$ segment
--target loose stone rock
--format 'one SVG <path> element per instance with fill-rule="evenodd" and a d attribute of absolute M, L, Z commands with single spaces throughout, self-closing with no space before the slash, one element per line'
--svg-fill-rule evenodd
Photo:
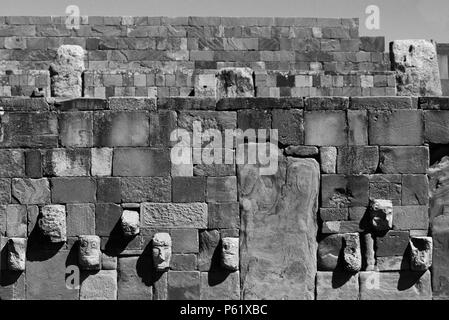
<path fill-rule="evenodd" d="M 81 269 L 86 270 L 100 270 L 101 260 L 100 241 L 100 237 L 93 235 L 80 235 L 79 238 L 79 250 L 78 259 Z"/>
<path fill-rule="evenodd" d="M 171 257 L 172 251 L 172 243 L 170 235 L 167 233 L 156 233 L 153 238 L 152 243 L 152 250 L 154 267 L 159 271 L 163 271 L 169 268 L 170 264 Z"/>
<path fill-rule="evenodd" d="M 137 235 L 140 231 L 140 227 L 139 214 L 137 211 L 125 210 L 124 209 L 121 219 L 121 224 L 123 232 L 125 236 L 130 237 Z"/>
<path fill-rule="evenodd" d="M 67 240 L 66 233 L 66 214 L 64 205 L 47 205 L 42 208 L 42 216 L 39 221 L 38 224 L 41 231 L 44 236 L 48 237 L 50 241 L 56 243 L 60 242 L 64 242 Z"/>
<path fill-rule="evenodd" d="M 8 242 L 8 269 L 15 271 L 24 271 L 26 263 L 26 255 L 27 239 L 23 238 L 10 238 Z"/>
<path fill-rule="evenodd" d="M 232 271 L 234 271 L 238 270 L 239 266 L 239 238 L 238 238 L 227 237 L 222 239 L 222 263 L 223 267 Z"/>
<path fill-rule="evenodd" d="M 391 229 L 393 225 L 393 205 L 391 200 L 375 199 L 371 201 L 370 212 L 372 228 L 377 231 L 385 231 Z"/>
<path fill-rule="evenodd" d="M 413 237 L 410 239 L 411 257 L 411 263 L 410 265 L 412 270 L 417 271 L 424 271 L 430 268 L 432 264 L 432 259 L 433 243 L 431 237 Z"/>

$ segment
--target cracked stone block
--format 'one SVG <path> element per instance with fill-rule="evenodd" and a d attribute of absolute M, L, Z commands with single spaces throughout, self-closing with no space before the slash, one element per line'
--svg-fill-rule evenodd
<path fill-rule="evenodd" d="M 10 238 L 8 242 L 8 262 L 7 260 L 9 270 L 18 271 L 24 271 L 26 264 L 26 257 L 27 239 L 23 238 Z"/>
<path fill-rule="evenodd" d="M 239 266 L 239 238 L 225 237 L 226 238 L 222 238 L 222 258 L 221 262 L 223 267 L 229 270 L 234 271 L 238 270 Z"/>
<path fill-rule="evenodd" d="M 253 75 L 253 71 L 249 68 L 221 68 L 216 74 L 216 95 L 217 99 L 225 98 L 248 97 L 254 97 L 255 95 Z"/>
<path fill-rule="evenodd" d="M 370 209 L 371 224 L 375 231 L 384 231 L 392 229 L 393 225 L 393 205 L 391 200 L 376 199 L 371 200 Z"/>
<path fill-rule="evenodd" d="M 80 289 L 80 300 L 117 300 L 117 270 L 102 270 L 95 273 L 90 274 L 82 281 Z"/>
<path fill-rule="evenodd" d="M 60 242 L 64 242 L 67 240 L 66 233 L 66 214 L 64 205 L 45 205 L 41 210 L 42 215 L 38 223 L 40 229 L 43 235 L 49 238 L 50 242 L 58 243 Z"/>
<path fill-rule="evenodd" d="M 101 245 L 101 241 L 100 237 L 93 235 L 79 235 L 79 243 L 78 262 L 81 269 L 86 270 L 100 270 L 101 262 L 101 253 L 100 249 Z"/>
<path fill-rule="evenodd" d="M 423 271 L 427 270 L 431 267 L 432 263 L 433 242 L 431 237 L 412 237 L 410 240 L 411 255 L 410 260 L 411 261 L 410 266 L 413 271 Z"/>
<path fill-rule="evenodd" d="M 47 179 L 12 179 L 12 194 L 19 203 L 24 204 L 43 204 L 50 203 L 50 187 L 49 183 Z"/>
<path fill-rule="evenodd" d="M 153 264 L 157 271 L 163 271 L 169 269 L 172 252 L 172 241 L 170 235 L 167 233 L 160 232 L 162 233 L 156 233 L 153 237 L 152 242 L 152 246 Z"/>
<path fill-rule="evenodd" d="M 58 48 L 56 62 L 51 65 L 51 85 L 52 95 L 56 97 L 82 97 L 82 73 L 85 69 L 84 63 L 85 51 L 81 46 L 75 45 L 63 45 Z"/>
<path fill-rule="evenodd" d="M 320 157 L 320 164 L 321 172 L 329 174 L 336 173 L 337 157 L 337 148 L 333 147 L 320 147 L 319 151 Z"/>
<path fill-rule="evenodd" d="M 348 233 L 343 235 L 343 240 L 344 248 L 343 252 L 343 256 L 345 264 L 344 265 L 344 269 L 349 272 L 357 272 L 361 270 L 362 262 L 359 233 Z"/>
<path fill-rule="evenodd" d="M 437 55 L 435 43 L 430 41 L 418 39 L 420 40 L 396 40 L 391 43 L 391 50 L 394 61 L 392 65 L 396 73 L 398 95 L 403 96 L 441 96 L 442 92 Z"/>
<path fill-rule="evenodd" d="M 140 231 L 140 219 L 138 211 L 124 210 L 121 217 L 121 225 L 123 232 L 124 235 L 128 237 L 136 236 Z"/>

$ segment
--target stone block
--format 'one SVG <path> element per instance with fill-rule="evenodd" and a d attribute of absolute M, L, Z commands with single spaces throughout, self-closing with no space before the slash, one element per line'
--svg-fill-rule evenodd
<path fill-rule="evenodd" d="M 141 224 L 142 228 L 192 228 L 203 229 L 207 228 L 207 204 L 203 203 L 141 203 Z"/>
<path fill-rule="evenodd" d="M 377 257 L 376 262 L 376 267 L 378 271 L 394 271 L 409 270 L 410 268 L 408 258 L 407 256 L 389 256 L 385 257 Z"/>
<path fill-rule="evenodd" d="M 216 230 L 205 230 L 199 232 L 199 244 L 198 267 L 199 271 L 207 271 L 217 269 L 219 265 L 220 251 L 220 246 L 219 248 L 220 240 L 220 233 Z"/>
<path fill-rule="evenodd" d="M 449 119 L 448 121 L 449 114 L 448 110 L 433 110 L 431 111 L 424 111 L 424 131 L 425 141 L 432 143 L 443 144 L 449 143 Z"/>
<path fill-rule="evenodd" d="M 295 108 L 302 109 L 304 104 L 302 98 L 280 98 L 266 97 L 264 98 L 259 97 L 255 98 L 227 98 L 221 99 L 217 102 L 216 109 L 218 111 L 230 110 L 249 109 L 286 109 Z"/>
<path fill-rule="evenodd" d="M 322 229 L 322 233 L 325 234 L 345 233 L 349 233 L 362 232 L 361 226 L 359 221 L 324 221 L 323 224 Z"/>
<path fill-rule="evenodd" d="M 427 230 L 429 225 L 428 206 L 395 206 L 393 209 L 393 228 L 396 230 Z"/>
<path fill-rule="evenodd" d="M 71 177 L 67 178 L 51 178 L 52 202 L 55 203 L 92 203 L 96 202 L 96 183 L 94 179 L 86 177 Z"/>
<path fill-rule="evenodd" d="M 336 173 L 337 157 L 337 148 L 333 147 L 320 147 L 320 164 L 321 172 L 329 174 Z"/>
<path fill-rule="evenodd" d="M 45 152 L 43 159 L 44 171 L 44 175 L 49 176 L 86 176 L 90 175 L 91 157 L 90 149 L 52 149 Z"/>
<path fill-rule="evenodd" d="M 346 145 L 347 143 L 346 115 L 344 111 L 306 111 L 304 114 L 304 121 L 305 143 L 306 145 L 327 146 L 337 146 Z"/>
<path fill-rule="evenodd" d="M 128 210 L 124 210 L 121 217 L 121 228 L 125 237 L 133 237 L 140 233 L 140 220 L 139 213 L 138 211 Z"/>
<path fill-rule="evenodd" d="M 201 291 L 200 300 L 240 300 L 240 282 L 239 271 L 233 273 L 215 272 L 201 272 Z"/>
<path fill-rule="evenodd" d="M 317 293 L 316 300 L 358 300 L 359 292 L 359 278 L 358 274 L 350 274 L 339 272 L 327 272 L 319 271 L 317 274 Z"/>
<path fill-rule="evenodd" d="M 120 180 L 120 185 L 122 202 L 143 202 L 147 201 L 158 202 L 167 202 L 171 201 L 171 179 L 166 177 L 122 177 Z"/>
<path fill-rule="evenodd" d="M 152 113 L 150 116 L 150 146 L 155 147 L 166 147 L 172 145 L 173 143 L 170 139 L 171 132 L 176 129 L 177 125 L 177 115 L 175 111 L 165 110 L 161 110 L 156 113 Z"/>
<path fill-rule="evenodd" d="M 92 112 L 63 112 L 58 115 L 58 119 L 60 134 L 60 139 L 62 146 L 67 147 L 88 147 L 92 146 L 93 126 Z"/>
<path fill-rule="evenodd" d="M 317 253 L 318 270 L 323 271 L 332 271 L 337 269 L 342 269 L 342 264 L 341 255 L 343 248 L 343 234 L 332 234 L 328 235 L 321 240 L 318 245 L 318 255 Z"/>
<path fill-rule="evenodd" d="M 149 146 L 149 141 L 150 129 L 149 112 L 145 111 L 99 111 L 94 113 L 94 146 L 101 146 L 112 147 L 121 146 L 125 147 L 128 146 Z"/>
<path fill-rule="evenodd" d="M 377 246 L 376 255 L 377 257 L 392 256 L 404 256 L 409 244 L 409 231 L 389 231 L 382 237 L 376 237 L 376 248 Z"/>
<path fill-rule="evenodd" d="M 12 179 L 12 196 L 21 204 L 45 204 L 50 202 L 50 187 L 49 183 L 47 179 Z"/>
<path fill-rule="evenodd" d="M 441 96 L 442 93 L 436 48 L 435 43 L 427 40 L 396 40 L 391 43 L 390 51 L 392 54 L 392 66 L 396 73 L 398 95 L 405 96 Z"/>
<path fill-rule="evenodd" d="M 429 187 L 429 183 L 428 179 L 426 175 L 402 175 L 402 194 L 401 201 L 402 205 L 427 205 L 429 202 L 429 197 L 428 193 Z"/>
<path fill-rule="evenodd" d="M 131 110 L 135 111 L 140 110 L 156 111 L 156 98 L 140 97 L 109 97 L 109 110 Z"/>
<path fill-rule="evenodd" d="M 406 97 L 388 96 L 382 97 L 376 96 L 374 97 L 368 96 L 364 97 L 351 97 L 350 109 L 355 110 L 383 110 L 406 109 L 416 109 L 413 104 L 411 97 Z"/>
<path fill-rule="evenodd" d="M 6 236 L 9 237 L 27 238 L 27 209 L 25 205 L 8 205 L 6 206 L 2 206 L 2 213 L 3 217 L 6 213 Z"/>
<path fill-rule="evenodd" d="M 8 179 L 0 178 L 0 204 L 9 204 L 11 201 L 11 179 Z"/>
<path fill-rule="evenodd" d="M 307 97 L 304 101 L 305 110 L 309 111 L 332 110 L 347 110 L 349 105 L 349 97 Z"/>
<path fill-rule="evenodd" d="M 272 122 L 272 118 L 271 113 L 267 110 L 239 110 L 237 113 L 237 127 L 244 131 L 250 129 L 256 130 L 263 129 L 267 130 L 271 128 Z"/>
<path fill-rule="evenodd" d="M 433 250 L 432 281 L 433 295 L 434 299 L 438 299 L 447 300 L 449 297 L 449 245 L 448 247 L 449 239 L 449 215 L 439 215 L 433 219 L 432 228 Z"/>
<path fill-rule="evenodd" d="M 255 97 L 253 75 L 253 71 L 249 68 L 224 68 L 219 70 L 216 74 L 216 93 L 217 99 L 225 98 L 248 97 Z"/>
<path fill-rule="evenodd" d="M 371 145 L 422 145 L 424 141 L 424 127 L 422 110 L 401 110 L 389 110 L 385 111 L 381 110 L 371 110 L 368 112 L 369 122 L 369 141 Z"/>
<path fill-rule="evenodd" d="M 198 230 L 194 229 L 173 229 L 170 233 L 172 238 L 173 252 L 176 253 L 198 253 L 199 249 L 199 245 Z"/>
<path fill-rule="evenodd" d="M 112 170 L 113 148 L 91 148 L 91 157 L 92 161 L 91 166 L 91 172 L 92 176 L 108 176 L 112 175 Z"/>
<path fill-rule="evenodd" d="M 361 175 L 354 175 L 350 176 L 340 175 L 332 175 L 322 174 L 321 191 L 322 207 L 353 207 L 368 206 L 368 197 L 369 181 L 367 176 Z"/>
<path fill-rule="evenodd" d="M 30 178 L 41 178 L 42 176 L 42 155 L 40 151 L 38 150 L 28 150 L 25 154 L 25 161 L 26 167 L 25 172 L 26 170 L 26 176 Z"/>
<path fill-rule="evenodd" d="M 63 45 L 58 48 L 55 62 L 51 66 L 51 83 L 53 96 L 60 97 L 82 97 L 82 73 L 85 69 L 84 64 L 85 52 L 83 48 L 77 45 Z"/>
<path fill-rule="evenodd" d="M 101 264 L 102 270 L 117 270 L 117 257 L 113 256 L 111 256 L 105 253 L 101 253 Z"/>
<path fill-rule="evenodd" d="M 55 106 L 56 110 L 61 111 L 88 111 L 103 110 L 107 109 L 107 100 L 94 98 L 80 97 L 80 98 L 64 100 L 60 101 L 55 101 Z"/>
<path fill-rule="evenodd" d="M 172 202 L 204 202 L 206 194 L 206 178 L 202 177 L 172 177 Z"/>
<path fill-rule="evenodd" d="M 109 236 L 114 230 L 120 219 L 122 215 L 122 208 L 120 205 L 109 203 L 102 204 L 96 204 L 95 211 L 95 226 L 96 230 L 95 234 L 99 236 Z"/>
<path fill-rule="evenodd" d="M 90 235 L 95 234 L 95 204 L 66 204 L 67 216 L 67 237 L 73 237 L 83 235 Z"/>
<path fill-rule="evenodd" d="M 50 242 L 55 243 L 63 242 L 67 241 L 67 237 L 66 216 L 65 206 L 61 205 L 47 205 L 41 208 L 41 216 L 38 222 L 39 227 L 42 235 L 46 237 Z"/>
<path fill-rule="evenodd" d="M 433 242 L 431 237 L 410 237 L 410 262 L 411 270 L 416 271 L 424 271 L 428 270 L 431 266 L 432 262 Z"/>
<path fill-rule="evenodd" d="M 341 221 L 348 220 L 348 208 L 320 208 L 320 218 L 324 221 Z"/>
<path fill-rule="evenodd" d="M 313 146 L 309 146 L 291 145 L 284 149 L 284 151 L 287 156 L 300 157 L 314 157 L 318 156 L 319 152 L 318 148 Z"/>
<path fill-rule="evenodd" d="M 424 273 L 416 272 L 360 272 L 360 299 L 363 300 L 432 300 L 431 279 L 430 271 Z"/>
<path fill-rule="evenodd" d="M 368 145 L 368 118 L 366 110 L 347 110 L 348 128 L 348 145 Z"/>
<path fill-rule="evenodd" d="M 304 143 L 304 133 L 303 114 L 303 110 L 295 109 L 289 110 L 272 110 L 272 123 L 271 128 L 278 130 L 278 141 L 285 145 L 297 144 L 299 145 Z"/>
<path fill-rule="evenodd" d="M 414 174 L 425 173 L 429 165 L 429 151 L 427 146 L 418 146 L 414 147 L 410 146 L 403 146 L 401 147 L 380 147 L 380 157 L 379 168 L 382 173 L 391 174 L 397 173 L 408 174 Z"/>
<path fill-rule="evenodd" d="M 7 245 L 8 253 L 8 259 L 7 263 L 8 265 L 8 269 L 14 271 L 25 271 L 26 260 L 26 256 L 27 238 L 10 238 Z"/>
<path fill-rule="evenodd" d="M 376 172 L 377 167 L 379 159 L 379 154 L 377 146 L 363 146 L 358 147 L 338 147 L 337 166 L 337 174 L 371 174 Z"/>
<path fill-rule="evenodd" d="M 113 176 L 168 176 L 170 173 L 170 163 L 169 154 L 165 149 L 142 148 L 117 148 L 114 150 L 113 163 Z"/>
<path fill-rule="evenodd" d="M 100 237 L 93 235 L 79 235 L 79 243 L 78 262 L 81 269 L 86 270 L 100 270 L 101 264 Z"/>
<path fill-rule="evenodd" d="M 196 271 L 168 271 L 168 300 L 198 300 L 200 297 L 200 272 Z"/>
<path fill-rule="evenodd" d="M 117 270 L 102 270 L 95 273 L 91 273 L 87 274 L 86 278 L 82 282 L 80 288 L 80 300 L 116 300 L 118 288 L 117 287 Z"/>
<path fill-rule="evenodd" d="M 240 223 L 239 204 L 236 202 L 229 202 L 227 203 L 208 203 L 208 228 L 213 229 L 215 228 L 220 229 L 226 228 L 233 229 L 240 229 Z"/>
<path fill-rule="evenodd" d="M 23 177 L 25 174 L 25 158 L 23 150 L 0 150 L 0 177 L 10 178 L 13 177 Z"/>
<path fill-rule="evenodd" d="M 207 177 L 206 198 L 207 202 L 233 202 L 237 201 L 237 180 L 235 176 L 231 176 L 227 177 Z"/>
<path fill-rule="evenodd" d="M 197 256 L 194 254 L 173 254 L 172 257 L 170 264 L 170 269 L 176 271 L 193 271 L 197 269 Z"/>
<path fill-rule="evenodd" d="M 153 300 L 152 283 L 152 272 L 151 268 L 145 268 L 144 264 L 146 258 L 142 256 L 140 257 L 120 257 L 118 260 L 118 300 Z"/>
<path fill-rule="evenodd" d="M 102 178 L 97 178 L 97 201 L 101 203 L 121 203 L 121 189 L 120 178 L 112 177 L 106 177 Z"/>

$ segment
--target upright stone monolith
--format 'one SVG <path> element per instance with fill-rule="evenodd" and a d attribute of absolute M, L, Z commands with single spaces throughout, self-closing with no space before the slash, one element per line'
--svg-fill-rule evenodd
<path fill-rule="evenodd" d="M 85 70 L 84 61 L 85 52 L 83 48 L 77 45 L 63 45 L 58 48 L 56 62 L 52 64 L 50 69 L 51 75 L 51 87 L 52 95 L 56 97 L 82 97 L 82 72 Z"/>

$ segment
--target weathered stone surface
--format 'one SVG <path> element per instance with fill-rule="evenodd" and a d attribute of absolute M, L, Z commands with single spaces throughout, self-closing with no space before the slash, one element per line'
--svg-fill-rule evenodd
<path fill-rule="evenodd" d="M 235 176 L 230 176 L 228 177 L 208 177 L 207 179 L 206 196 L 207 202 L 233 202 L 237 201 L 237 180 Z"/>
<path fill-rule="evenodd" d="M 61 205 L 45 205 L 41 211 L 42 215 L 38 223 L 40 229 L 43 235 L 49 238 L 50 242 L 64 242 L 67 240 L 66 231 L 66 217 L 65 206 Z"/>
<path fill-rule="evenodd" d="M 254 97 L 255 93 L 254 90 L 253 71 L 249 68 L 221 68 L 216 74 L 216 95 L 217 99 L 225 98 L 248 97 Z"/>
<path fill-rule="evenodd" d="M 120 178 L 114 177 L 106 177 L 102 178 L 97 178 L 97 202 L 104 203 L 121 203 L 121 189 Z"/>
<path fill-rule="evenodd" d="M 6 214 L 6 237 L 14 237 L 27 238 L 27 209 L 25 205 L 8 205 L 1 207 L 0 211 L 3 215 Z"/>
<path fill-rule="evenodd" d="M 156 111 L 156 99 L 147 97 L 109 97 L 109 110 L 143 110 Z"/>
<path fill-rule="evenodd" d="M 370 212 L 371 226 L 374 230 L 379 231 L 385 231 L 393 228 L 393 205 L 391 200 L 377 199 L 372 199 L 370 205 Z"/>
<path fill-rule="evenodd" d="M 407 249 L 409 244 L 409 232 L 403 231 L 389 231 L 382 237 L 376 237 L 376 257 L 389 256 L 403 256 Z"/>
<path fill-rule="evenodd" d="M 375 173 L 378 165 L 379 159 L 379 154 L 377 146 L 362 146 L 358 147 L 338 147 L 337 168 L 337 174 L 370 174 Z M 325 173 L 333 173 L 331 172 L 326 172 L 322 171 Z"/>
<path fill-rule="evenodd" d="M 86 177 L 73 177 L 69 178 L 51 178 L 52 202 L 55 203 L 92 203 L 96 202 L 96 184 L 95 179 L 90 178 Z"/>
<path fill-rule="evenodd" d="M 380 147 L 380 157 L 379 168 L 382 173 L 391 174 L 391 173 L 414 174 L 425 173 L 429 165 L 429 151 L 427 146 L 418 146 L 414 147 L 408 146 L 402 147 Z"/>
<path fill-rule="evenodd" d="M 424 115 L 425 139 L 427 142 L 441 144 L 445 144 L 449 143 L 449 110 L 436 110 L 434 111 L 424 111 Z"/>
<path fill-rule="evenodd" d="M 336 221 L 347 220 L 348 218 L 348 208 L 320 208 L 320 216 L 323 221 Z"/>
<path fill-rule="evenodd" d="M 177 113 L 174 111 L 164 110 L 160 110 L 156 113 L 152 113 L 150 116 L 150 146 L 155 147 L 165 147 L 174 145 L 175 141 L 170 141 L 170 136 L 177 127 Z"/>
<path fill-rule="evenodd" d="M 0 204 L 9 204 L 11 201 L 11 180 L 9 179 L 2 179 L 4 178 L 0 179 Z"/>
<path fill-rule="evenodd" d="M 51 65 L 51 71 L 52 95 L 58 97 L 82 97 L 82 73 L 85 69 L 84 64 L 84 60 L 85 52 L 83 48 L 77 45 L 61 45 L 57 51 L 56 62 Z"/>
<path fill-rule="evenodd" d="M 297 144 L 304 144 L 304 133 L 303 114 L 303 110 L 295 109 L 289 110 L 272 110 L 272 123 L 271 128 L 278 130 L 278 141 L 284 145 Z M 269 130 L 269 127 L 265 128 Z"/>
<path fill-rule="evenodd" d="M 60 138 L 62 146 L 67 147 L 88 147 L 92 146 L 93 127 L 92 112 L 63 112 L 58 115 L 58 121 L 60 133 Z"/>
<path fill-rule="evenodd" d="M 412 237 L 410 240 L 410 249 L 411 247 L 410 254 L 411 252 L 410 261 L 410 266 L 413 271 L 424 271 L 429 269 L 432 264 L 432 260 L 433 242 L 431 237 Z"/>
<path fill-rule="evenodd" d="M 391 50 L 393 58 L 393 67 L 396 72 L 397 85 L 398 95 L 413 96 L 441 96 L 442 92 L 435 43 L 425 40 L 396 40 L 391 43 Z"/>
<path fill-rule="evenodd" d="M 359 221 L 324 221 L 323 223 L 322 230 L 323 235 L 324 234 L 341 233 L 350 233 L 361 232 L 362 230 Z"/>
<path fill-rule="evenodd" d="M 117 300 L 117 270 L 102 270 L 95 273 L 90 274 L 82 281 L 80 289 L 80 300 Z"/>
<path fill-rule="evenodd" d="M 8 178 L 15 177 L 23 177 L 25 174 L 25 159 L 23 151 L 19 150 L 0 150 L 0 163 L 2 164 L 0 167 L 0 177 L 4 177 Z"/>
<path fill-rule="evenodd" d="M 348 176 L 342 175 L 338 175 L 322 174 L 321 191 L 322 207 L 356 207 L 367 206 L 369 201 L 368 197 L 369 187 L 369 180 L 367 176 L 361 175 Z"/>
<path fill-rule="evenodd" d="M 369 111 L 369 143 L 372 145 L 419 145 L 423 144 L 424 139 L 424 127 L 422 110 L 407 110 L 399 109 L 397 110 L 373 110 Z"/>
<path fill-rule="evenodd" d="M 200 300 L 240 300 L 240 282 L 239 271 L 227 274 L 225 274 L 222 272 L 201 272 L 201 291 Z"/>
<path fill-rule="evenodd" d="M 409 270 L 410 268 L 409 264 L 408 257 L 400 256 L 388 256 L 386 257 L 377 257 L 376 262 L 376 266 L 378 271 L 394 271 Z"/>
<path fill-rule="evenodd" d="M 92 158 L 91 172 L 92 176 L 108 176 L 112 175 L 112 168 L 113 148 L 91 148 L 91 160 Z"/>
<path fill-rule="evenodd" d="M 427 230 L 429 225 L 429 221 L 428 210 L 427 206 L 395 206 L 393 209 L 393 228 L 396 230 Z"/>
<path fill-rule="evenodd" d="M 221 262 L 223 267 L 229 270 L 234 271 L 238 270 L 239 266 L 239 238 L 227 237 L 223 238 L 222 239 L 222 258 Z"/>
<path fill-rule="evenodd" d="M 117 148 L 114 150 L 113 163 L 113 176 L 168 176 L 170 172 L 170 153 L 163 149 L 149 148 Z"/>
<path fill-rule="evenodd" d="M 449 157 L 445 156 L 441 160 L 432 165 L 428 170 L 429 186 L 429 214 L 431 222 L 436 216 L 443 214 L 444 207 L 449 204 Z"/>
<path fill-rule="evenodd" d="M 316 300 L 358 300 L 359 290 L 359 278 L 358 274 L 350 274 L 339 272 L 328 272 L 319 271 L 317 274 L 317 293 Z"/>
<path fill-rule="evenodd" d="M 153 297 L 151 276 L 152 270 L 148 266 L 144 266 L 145 258 L 143 257 L 120 257 L 118 260 L 118 300 L 152 300 Z"/>
<path fill-rule="evenodd" d="M 196 271 L 168 271 L 168 300 L 198 300 L 200 297 L 200 272 Z"/>
<path fill-rule="evenodd" d="M 79 235 L 79 243 L 78 262 L 81 269 L 86 270 L 100 270 L 101 264 L 100 237 L 93 235 Z"/>
<path fill-rule="evenodd" d="M 348 109 L 349 103 L 349 97 L 306 97 L 304 103 L 306 111 L 321 110 L 344 110 Z"/>
<path fill-rule="evenodd" d="M 12 195 L 19 203 L 24 204 L 45 204 L 50 202 L 50 188 L 49 183 L 47 179 L 12 179 Z"/>
<path fill-rule="evenodd" d="M 257 165 L 245 165 L 239 166 L 240 199 L 242 207 L 241 244 L 242 299 L 248 299 L 273 298 L 278 299 L 314 299 L 314 281 L 316 270 L 316 235 L 317 231 L 316 216 L 319 187 L 319 166 L 315 160 L 309 159 L 281 158 L 279 162 L 279 169 L 275 175 L 260 177 Z M 266 290 L 268 285 L 271 290 Z"/>
<path fill-rule="evenodd" d="M 43 160 L 44 164 L 44 174 L 48 176 L 87 176 L 90 174 L 91 158 L 90 149 L 53 149 L 45 152 Z"/>
<path fill-rule="evenodd" d="M 172 177 L 172 202 L 205 202 L 206 186 L 206 179 L 203 177 Z"/>
<path fill-rule="evenodd" d="M 357 272 L 361 270 L 362 264 L 361 250 L 359 234 L 357 233 L 345 233 L 343 239 L 343 243 L 344 247 L 343 254 L 344 265 L 344 269 L 349 272 Z"/>
<path fill-rule="evenodd" d="M 121 217 L 121 224 L 122 230 L 124 235 L 128 237 L 136 236 L 140 231 L 140 221 L 139 212 L 135 211 L 128 210 L 124 210 Z"/>
<path fill-rule="evenodd" d="M 166 177 L 122 177 L 120 180 L 121 197 L 123 202 L 143 202 L 147 201 L 158 202 L 169 202 L 171 199 L 171 179 Z"/>
<path fill-rule="evenodd" d="M 95 234 L 99 236 L 103 236 L 107 237 L 113 232 L 117 225 L 120 221 L 122 214 L 122 208 L 120 205 L 109 203 L 105 203 L 101 204 L 96 204 L 95 209 L 95 227 L 96 229 Z"/>
<path fill-rule="evenodd" d="M 337 159 L 337 148 L 333 147 L 320 147 L 320 164 L 321 172 L 324 173 L 331 174 L 336 173 Z"/>
<path fill-rule="evenodd" d="M 25 154 L 26 172 L 26 176 L 30 178 L 41 178 L 42 176 L 42 155 L 40 151 L 41 150 L 28 150 Z"/>
<path fill-rule="evenodd" d="M 8 242 L 8 262 L 7 260 L 9 270 L 18 271 L 24 271 L 26 264 L 26 255 L 27 239 L 23 238 L 10 238 Z"/>
<path fill-rule="evenodd" d="M 107 109 L 107 100 L 103 99 L 84 97 L 72 99 L 67 99 L 61 100 L 57 99 L 54 104 L 56 110 L 61 111 L 86 111 L 103 110 Z"/>
<path fill-rule="evenodd" d="M 449 215 L 439 215 L 433 219 L 432 228 L 433 250 L 432 281 L 434 298 L 441 299 L 449 299 Z"/>
<path fill-rule="evenodd" d="M 429 181 L 426 175 L 402 175 L 402 190 L 401 205 L 427 205 L 429 202 Z"/>
<path fill-rule="evenodd" d="M 101 266 L 102 270 L 117 270 L 117 260 L 118 260 L 116 256 L 111 256 L 105 253 L 101 253 Z"/>
<path fill-rule="evenodd" d="M 326 146 L 339 146 L 347 144 L 346 115 L 344 111 L 306 111 L 304 114 L 305 145 Z"/>
<path fill-rule="evenodd" d="M 172 257 L 170 264 L 170 269 L 176 271 L 192 271 L 197 269 L 197 256 L 194 254 L 173 254 Z"/>
<path fill-rule="evenodd" d="M 230 202 L 228 203 L 208 203 L 208 228 L 212 229 L 216 228 L 223 229 L 223 228 L 236 229 L 240 228 L 240 221 L 239 202 Z"/>
<path fill-rule="evenodd" d="M 203 229 L 207 228 L 207 204 L 203 203 L 141 203 L 141 224 L 142 228 L 203 228 Z"/>
<path fill-rule="evenodd" d="M 217 230 L 205 230 L 200 232 L 199 241 L 198 269 L 201 271 L 209 271 L 217 267 L 217 255 L 220 256 L 219 252 L 220 234 Z"/>
<path fill-rule="evenodd" d="M 341 269 L 342 266 L 341 255 L 343 248 L 343 234 L 332 234 L 327 236 L 319 242 L 318 249 L 317 259 L 318 265 L 318 270 L 323 271 L 332 271 L 338 268 Z"/>
<path fill-rule="evenodd" d="M 153 266 L 159 271 L 163 271 L 169 268 L 172 252 L 172 239 L 168 233 L 157 233 L 153 236 L 152 243 Z"/>
<path fill-rule="evenodd" d="M 362 241 L 363 262 L 362 260 L 363 264 L 364 270 L 369 271 L 370 271 L 374 270 L 376 261 L 375 255 L 374 244 L 374 238 L 372 234 L 370 233 L 365 233 L 361 235 Z"/>
<path fill-rule="evenodd" d="M 368 125 L 367 110 L 347 110 L 348 126 L 348 145 L 368 145 Z"/>
<path fill-rule="evenodd" d="M 199 249 L 199 243 L 198 230 L 194 229 L 172 229 L 170 232 L 172 238 L 173 246 L 173 252 L 178 253 L 198 253 Z"/>
<path fill-rule="evenodd" d="M 429 300 L 432 298 L 431 281 L 431 276 L 429 271 L 424 273 L 418 272 L 360 272 L 360 300 Z"/>
<path fill-rule="evenodd" d="M 292 146 L 288 146 L 285 150 L 285 154 L 288 156 L 299 157 L 314 157 L 318 155 L 319 151 L 317 147 L 311 146 L 291 145 Z"/>

